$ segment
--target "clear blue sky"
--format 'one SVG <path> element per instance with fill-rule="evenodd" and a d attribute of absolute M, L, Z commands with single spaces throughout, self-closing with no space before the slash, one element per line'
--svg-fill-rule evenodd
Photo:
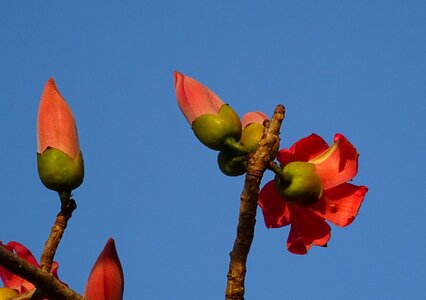
<path fill-rule="evenodd" d="M 282 147 L 287 147 L 300 138 L 315 131 L 331 143 L 334 133 L 341 132 L 356 146 L 361 154 L 359 172 L 353 183 L 367 185 L 370 189 L 356 222 L 344 229 L 333 227 L 329 249 L 313 248 L 307 256 L 297 256 L 285 251 L 288 228 L 267 230 L 260 215 L 248 264 L 246 299 L 418 299 L 426 294 L 426 241 L 425 142 L 426 87 L 426 1 L 410 1 L 277 1 L 75 1 L 1 1 L 0 6 L 0 173 L 2 241 L 16 240 L 29 246 L 38 258 L 60 205 L 56 194 L 46 189 L 39 180 L 36 168 L 36 115 L 42 90 L 48 78 L 53 77 L 75 114 L 86 167 L 85 182 L 74 194 L 78 205 L 57 253 L 60 278 L 82 293 L 92 265 L 109 237 L 115 238 L 125 273 L 125 299 L 223 299 L 230 252 L 234 239 L 243 178 L 223 177 L 216 166 L 216 153 L 198 143 L 176 104 L 172 72 L 177 70 L 204 83 L 241 114 L 259 109 L 270 115 L 278 102 L 287 106 L 287 116 L 282 128 Z"/>

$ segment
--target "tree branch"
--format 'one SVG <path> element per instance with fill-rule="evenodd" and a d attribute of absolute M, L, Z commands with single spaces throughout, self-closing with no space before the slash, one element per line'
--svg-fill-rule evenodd
<path fill-rule="evenodd" d="M 39 293 L 45 297 L 50 299 L 61 300 L 82 300 L 86 299 L 63 284 L 50 273 L 35 267 L 5 248 L 4 246 L 0 246 L 0 264 L 12 273 L 19 276 L 32 283 L 33 283 Z"/>
<path fill-rule="evenodd" d="M 230 261 L 229 270 L 227 276 L 227 285 L 225 297 L 226 300 L 244 300 L 244 284 L 245 278 L 247 257 L 254 237 L 254 229 L 256 221 L 257 199 L 258 199 L 259 187 L 263 174 L 271 162 L 275 159 L 279 146 L 279 135 L 282 122 L 284 118 L 285 110 L 282 105 L 278 105 L 270 122 L 266 122 L 263 137 L 259 142 L 259 146 L 257 150 L 250 158 L 248 164 L 244 187 L 241 196 L 241 201 L 239 215 L 239 221 L 237 229 L 237 236 L 235 240 L 233 248 L 230 254 Z"/>

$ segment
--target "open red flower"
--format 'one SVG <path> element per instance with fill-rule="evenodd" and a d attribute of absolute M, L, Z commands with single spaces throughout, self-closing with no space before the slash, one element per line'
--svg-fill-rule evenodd
<path fill-rule="evenodd" d="M 357 186 L 347 182 L 356 176 L 358 168 L 358 153 L 354 146 L 341 134 L 336 134 L 334 138 L 334 144 L 330 146 L 318 135 L 313 134 L 300 140 L 288 149 L 279 150 L 277 158 L 284 168 L 291 163 L 298 162 L 307 162 L 309 166 L 313 166 L 314 176 L 308 178 L 319 178 L 320 191 L 316 200 L 305 202 L 296 200 L 286 195 L 293 191 L 283 193 L 277 177 L 265 185 L 260 192 L 258 202 L 262 210 L 266 226 L 270 228 L 276 228 L 291 225 L 289 236 L 287 242 L 287 247 L 290 252 L 297 254 L 306 254 L 311 246 L 325 246 L 331 237 L 330 228 L 325 219 L 341 227 L 349 225 L 357 215 L 365 195 L 369 189 L 365 186 Z"/>
<path fill-rule="evenodd" d="M 97 260 L 89 276 L 84 295 L 88 300 L 119 300 L 123 299 L 124 283 L 124 275 L 115 245 L 114 240 L 110 238 Z"/>
<path fill-rule="evenodd" d="M 34 289 L 34 285 L 22 278 L 12 273 L 0 265 L 0 277 L 3 282 L 4 287 L 13 289 L 18 290 L 19 294 L 24 293 L 30 290 Z M 23 259 L 32 265 L 38 268 L 40 267 L 36 260 L 32 254 L 26 247 L 19 243 L 14 241 L 11 241 L 5 245 L 0 242 L 0 247 L 4 247 L 10 251 L 15 253 L 19 257 Z M 58 263 L 53 261 L 52 268 L 52 274 L 57 278 Z"/>

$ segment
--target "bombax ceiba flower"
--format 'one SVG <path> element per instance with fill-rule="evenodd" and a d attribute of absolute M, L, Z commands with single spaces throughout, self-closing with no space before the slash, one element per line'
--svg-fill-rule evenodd
<path fill-rule="evenodd" d="M 37 152 L 38 170 L 40 178 L 44 185 L 48 188 L 60 192 L 65 192 L 69 193 L 76 188 L 82 183 L 84 175 L 84 167 L 82 155 L 79 144 L 75 119 L 71 110 L 66 102 L 58 90 L 52 77 L 46 84 L 41 99 L 38 112 L 37 125 Z"/>
<path fill-rule="evenodd" d="M 341 134 L 335 134 L 334 143 L 330 146 L 318 135 L 313 134 L 300 140 L 288 149 L 279 150 L 277 158 L 282 168 L 274 170 L 276 174 L 275 179 L 267 183 L 260 192 L 258 202 L 262 210 L 266 226 L 270 228 L 275 228 L 290 225 L 290 231 L 286 246 L 290 252 L 297 254 L 306 254 L 312 245 L 321 246 L 326 246 L 331 236 L 331 229 L 325 220 L 329 221 L 340 227 L 350 225 L 357 215 L 368 188 L 364 186 L 357 186 L 347 182 L 356 176 L 358 169 L 358 153 L 355 147 Z"/>

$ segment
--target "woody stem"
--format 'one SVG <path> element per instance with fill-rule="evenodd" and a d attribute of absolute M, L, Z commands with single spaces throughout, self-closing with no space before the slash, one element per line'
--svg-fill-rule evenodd
<path fill-rule="evenodd" d="M 51 229 L 51 232 L 46 242 L 41 258 L 40 265 L 42 270 L 45 271 L 50 272 L 52 267 L 53 260 L 60 242 L 64 233 L 68 221 L 71 217 L 73 212 L 76 208 L 76 203 L 74 199 L 71 199 L 71 192 L 60 192 L 59 194 L 61 202 L 61 209 L 57 216 L 54 224 Z"/>
<path fill-rule="evenodd" d="M 237 228 L 237 234 L 233 248 L 230 254 L 230 261 L 229 270 L 227 276 L 227 286 L 225 296 L 225 300 L 244 300 L 244 295 L 245 289 L 244 285 L 246 270 L 246 264 L 247 258 L 253 239 L 256 220 L 257 200 L 259 191 L 259 187 L 263 174 L 270 164 L 275 158 L 278 150 L 280 138 L 279 139 L 280 128 L 284 118 L 285 110 L 282 105 L 278 105 L 270 122 L 266 122 L 262 139 L 259 142 L 259 146 L 255 153 L 251 155 L 248 164 L 244 187 L 241 196 L 241 201 L 239 215 L 239 222 Z"/>

